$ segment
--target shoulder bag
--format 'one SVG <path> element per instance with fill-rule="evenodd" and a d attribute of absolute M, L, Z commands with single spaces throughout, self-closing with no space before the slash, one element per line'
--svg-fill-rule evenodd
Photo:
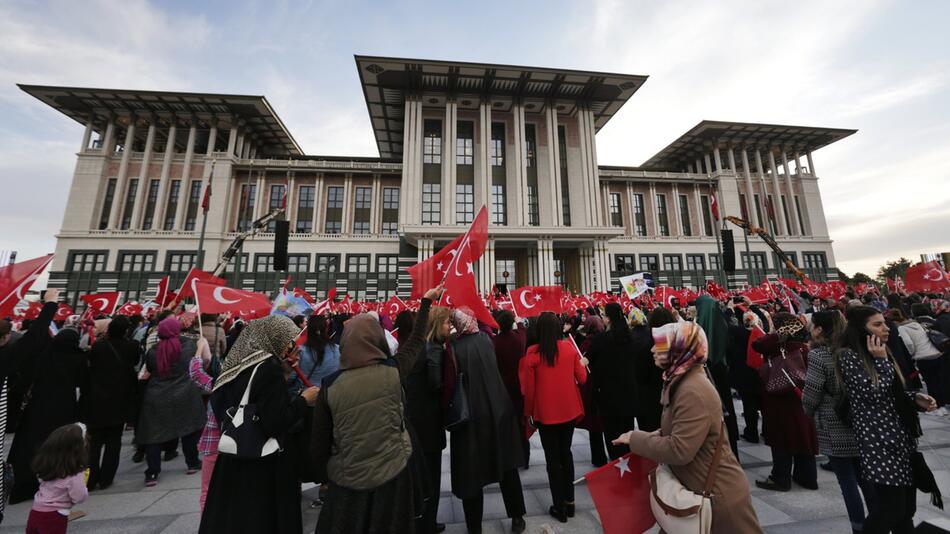
<path fill-rule="evenodd" d="M 930 341 L 940 352 L 945 353 L 950 349 L 950 338 L 941 331 L 932 327 L 933 326 L 922 323 L 920 324 L 926 333 Z"/>
<path fill-rule="evenodd" d="M 661 464 L 647 476 L 651 487 L 650 506 L 657 523 L 665 533 L 687 533 L 707 534 L 711 531 L 712 515 L 712 490 L 715 483 L 716 474 L 721 458 L 726 430 L 723 421 L 720 428 L 720 434 L 707 475 L 702 493 L 695 493 L 684 486 L 677 478 L 668 465 Z"/>
<path fill-rule="evenodd" d="M 252 459 L 265 457 L 279 451 L 280 447 L 279 442 L 273 437 L 268 438 L 261 427 L 256 404 L 249 403 L 249 396 L 255 375 L 261 364 L 257 364 L 254 369 L 238 406 L 228 409 L 225 418 L 221 423 L 222 430 L 218 447 L 219 453 L 232 455 L 242 458 Z"/>
<path fill-rule="evenodd" d="M 804 386 L 806 374 L 806 365 L 800 349 L 796 348 L 786 354 L 786 346 L 781 346 L 780 351 L 780 356 L 775 358 L 766 357 L 766 364 L 759 371 L 765 385 L 766 392 L 772 394 L 780 394 L 795 391 L 801 392 Z"/>

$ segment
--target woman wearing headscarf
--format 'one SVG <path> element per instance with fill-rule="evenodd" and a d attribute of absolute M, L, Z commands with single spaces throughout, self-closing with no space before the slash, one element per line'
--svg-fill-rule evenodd
<path fill-rule="evenodd" d="M 602 422 L 609 455 L 612 460 L 625 454 L 625 448 L 610 444 L 612 440 L 635 425 L 639 401 L 636 354 L 643 349 L 634 345 L 634 339 L 620 306 L 616 303 L 608 303 L 605 309 L 605 319 L 607 330 L 593 337 L 587 355 L 598 411 Z"/>
<path fill-rule="evenodd" d="M 25 389 L 24 401 L 26 405 L 16 429 L 9 460 L 13 467 L 14 481 L 10 496 L 10 504 L 32 499 L 39 486 L 30 464 L 36 451 L 51 432 L 60 426 L 80 421 L 80 407 L 75 391 L 83 385 L 87 375 L 84 354 L 79 347 L 81 334 L 75 328 L 65 328 L 50 339 L 49 326 L 57 309 L 56 302 L 48 299 L 39 315 L 30 325 L 27 332 L 13 348 Z"/>
<path fill-rule="evenodd" d="M 138 424 L 136 428 L 136 443 L 144 447 L 147 465 L 145 476 L 145 486 L 155 486 L 161 470 L 162 445 L 180 437 L 189 475 L 200 471 L 201 465 L 197 450 L 197 442 L 206 421 L 200 390 L 191 380 L 189 374 L 189 363 L 198 351 L 195 339 L 181 334 L 181 324 L 177 317 L 168 317 L 160 322 L 157 329 L 159 342 L 147 352 L 145 362 L 149 377 L 146 384 Z"/>
<path fill-rule="evenodd" d="M 271 315 L 249 322 L 235 342 L 222 365 L 221 373 L 215 381 L 210 401 L 217 421 L 226 421 L 228 411 L 238 406 L 250 382 L 248 403 L 256 406 L 256 419 L 264 439 L 275 438 L 281 447 L 278 451 L 260 458 L 244 458 L 218 451 L 198 533 L 250 533 L 300 534 L 302 526 L 300 475 L 297 471 L 298 458 L 288 435 L 303 418 L 316 398 L 318 387 L 307 388 L 298 396 L 290 396 L 286 385 L 297 359 L 294 340 L 300 331 L 289 317 L 278 315 Z"/>
<path fill-rule="evenodd" d="M 603 426 L 597 407 L 597 400 L 593 380 L 589 379 L 579 386 L 583 403 L 584 413 L 583 418 L 578 422 L 577 427 L 589 431 L 589 445 L 591 456 L 591 461 L 594 466 L 600 467 L 608 463 L 607 446 L 604 439 Z M 584 320 L 584 330 L 586 335 L 579 342 L 579 349 L 582 355 L 586 356 L 595 337 L 606 330 L 603 319 L 596 315 L 588 315 Z M 574 335 L 577 341 L 578 336 Z"/>
<path fill-rule="evenodd" d="M 330 486 L 315 530 L 319 534 L 411 533 L 415 531 L 416 519 L 423 509 L 423 503 L 416 500 L 416 496 L 424 498 L 416 487 L 423 480 L 416 480 L 416 472 L 409 463 L 413 448 L 406 417 L 404 382 L 423 352 L 430 305 L 440 295 L 441 289 L 431 289 L 423 296 L 412 333 L 393 356 L 382 327 L 374 316 L 366 313 L 355 315 L 345 323 L 341 340 L 340 370 L 326 378 L 316 400 L 312 432 L 311 451 L 320 479 L 329 480 Z"/>
<path fill-rule="evenodd" d="M 696 299 L 696 323 L 702 328 L 707 337 L 709 350 L 707 366 L 721 401 L 730 445 L 734 454 L 738 456 L 738 427 L 729 380 L 726 354 L 729 338 L 728 325 L 718 302 L 706 294 Z"/>
<path fill-rule="evenodd" d="M 499 373 L 493 346 L 488 335 L 480 331 L 476 319 L 464 311 L 457 309 L 451 315 L 458 337 L 449 347 L 459 373 L 464 376 L 464 384 L 454 387 L 464 387 L 468 397 L 471 420 L 450 431 L 451 473 L 452 493 L 462 501 L 468 533 L 480 533 L 483 513 L 483 487 L 499 481 L 507 514 L 512 520 L 512 532 L 523 532 L 526 527 L 524 498 L 518 468 L 524 465 L 517 416 Z"/>
<path fill-rule="evenodd" d="M 127 316 L 117 315 L 109 322 L 106 338 L 96 342 L 88 353 L 89 379 L 83 393 L 84 421 L 88 427 L 90 460 L 89 465 L 90 472 L 87 482 L 88 490 L 105 489 L 111 485 L 119 465 L 122 433 L 125 425 L 133 417 L 129 407 L 134 407 L 137 382 L 135 367 L 139 362 L 141 353 L 140 344 L 127 339 L 129 324 Z"/>
<path fill-rule="evenodd" d="M 817 489 L 817 469 L 815 456 L 819 453 L 814 421 L 805 414 L 800 395 L 799 385 L 795 383 L 795 387 L 781 392 L 764 391 L 762 406 L 762 432 L 765 442 L 771 449 L 773 464 L 771 474 L 765 479 L 755 481 L 759 488 L 780 491 L 790 491 L 792 481 L 807 489 Z M 807 338 L 806 326 L 795 316 L 786 312 L 778 312 L 773 317 L 774 331 L 756 340 L 752 345 L 768 362 L 762 370 L 781 365 L 785 359 L 802 359 L 807 367 L 808 346 L 804 342 Z"/>
<path fill-rule="evenodd" d="M 633 453 L 668 465 L 675 476 L 690 491 L 702 493 L 716 449 L 720 447 L 720 460 L 713 476 L 714 482 L 712 490 L 712 532 L 726 534 L 738 533 L 751 534 L 762 532 L 751 502 L 747 478 L 731 450 L 725 446 L 722 434 L 725 430 L 719 396 L 703 367 L 707 359 L 708 348 L 704 332 L 697 324 L 688 322 L 675 322 L 653 329 L 655 363 L 663 370 L 664 386 L 661 399 L 663 407 L 661 428 L 658 432 L 630 431 L 619 437 L 614 443 L 627 447 Z"/>

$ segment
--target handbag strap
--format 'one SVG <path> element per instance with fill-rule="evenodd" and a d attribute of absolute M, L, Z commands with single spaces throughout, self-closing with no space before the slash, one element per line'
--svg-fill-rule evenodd
<path fill-rule="evenodd" d="M 718 439 L 716 447 L 705 482 L 702 495 L 705 497 L 711 497 L 712 493 L 711 494 L 716 478 L 716 472 L 720 463 L 723 449 L 724 437 L 726 433 L 725 423 L 722 420 L 720 428 L 720 435 Z"/>
<path fill-rule="evenodd" d="M 253 371 L 247 386 L 244 392 L 239 405 L 239 409 L 242 409 L 247 405 L 249 400 L 249 396 L 254 377 L 259 367 L 263 362 L 256 364 Z"/>

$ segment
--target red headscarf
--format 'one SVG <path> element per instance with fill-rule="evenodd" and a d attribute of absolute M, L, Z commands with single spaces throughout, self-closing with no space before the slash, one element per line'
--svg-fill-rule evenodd
<path fill-rule="evenodd" d="M 158 328 L 158 333 L 159 341 L 156 348 L 156 364 L 159 376 L 163 377 L 167 375 L 173 364 L 181 355 L 181 348 L 179 337 L 181 326 L 177 317 L 168 317 L 159 323 Z"/>

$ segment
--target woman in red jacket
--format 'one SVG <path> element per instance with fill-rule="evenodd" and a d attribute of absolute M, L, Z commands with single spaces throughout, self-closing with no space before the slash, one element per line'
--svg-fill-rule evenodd
<path fill-rule="evenodd" d="M 571 341 L 562 339 L 562 326 L 557 316 L 548 311 L 540 315 L 537 325 L 538 344 L 530 346 L 520 365 L 519 373 L 524 402 L 525 415 L 538 427 L 546 460 L 546 464 L 553 504 L 549 509 L 550 515 L 563 523 L 574 514 L 574 466 L 571 445 L 575 424 L 584 414 L 578 383 L 582 384 L 587 380 L 586 360 L 582 358 Z"/>

